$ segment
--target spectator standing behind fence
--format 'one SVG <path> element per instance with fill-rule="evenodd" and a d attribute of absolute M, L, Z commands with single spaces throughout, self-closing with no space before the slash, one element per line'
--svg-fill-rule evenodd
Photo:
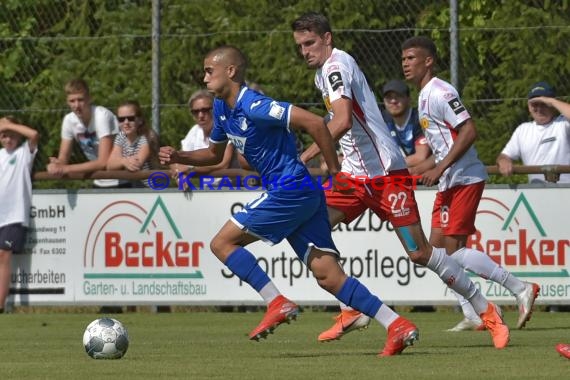
<path fill-rule="evenodd" d="M 510 176 L 513 172 L 513 161 L 521 160 L 524 165 L 570 165 L 570 104 L 564 102 L 555 98 L 556 94 L 554 88 L 546 82 L 538 82 L 533 85 L 528 94 L 528 109 L 533 121 L 522 123 L 516 129 L 508 142 L 496 160 L 500 173 L 505 176 Z M 545 179 L 543 174 L 529 174 L 529 183 L 544 183 Z M 570 183 L 570 173 L 561 174 L 557 183 Z"/>
<path fill-rule="evenodd" d="M 67 174 L 78 173 L 87 173 L 99 170 L 105 170 L 109 156 L 113 147 L 114 135 L 118 133 L 118 123 L 114 114 L 106 108 L 92 104 L 88 84 L 82 79 L 73 79 L 66 83 L 65 90 L 67 103 L 72 112 L 68 113 L 63 120 L 61 130 L 61 140 L 58 157 L 50 157 L 47 171 L 58 178 Z M 80 148 L 88 161 L 81 163 L 69 164 L 74 141 L 78 143 Z M 105 188 L 118 186 L 124 182 L 114 179 L 94 180 L 94 187 Z"/>
<path fill-rule="evenodd" d="M 115 137 L 113 148 L 106 166 L 107 170 L 120 170 L 124 169 L 133 172 L 144 170 L 149 170 L 157 167 L 150 159 L 157 156 L 159 146 L 157 134 L 148 128 L 139 103 L 136 101 L 127 101 L 120 104 L 117 110 L 117 118 L 119 123 L 120 131 Z M 148 180 L 132 181 L 132 187 L 141 187 L 148 186 Z"/>
<path fill-rule="evenodd" d="M 213 118 L 213 106 L 214 96 L 208 91 L 203 89 L 195 92 L 191 95 L 188 104 L 190 112 L 196 123 L 188 132 L 184 139 L 180 142 L 182 151 L 193 151 L 209 147 L 209 139 L 214 125 Z M 240 167 L 236 155 L 233 144 L 228 143 L 221 162 L 215 165 L 194 167 L 180 164 L 171 164 L 171 169 L 175 171 L 177 180 L 180 172 L 186 174 L 193 172 L 200 174 L 207 174 L 213 171 L 223 169 Z"/>
<path fill-rule="evenodd" d="M 6 300 L 9 294 L 11 269 L 11 257 L 13 253 L 22 253 L 25 243 L 26 230 L 29 225 L 32 192 L 31 173 L 34 159 L 36 155 L 39 138 L 39 133 L 30 127 L 17 123 L 12 118 L 0 118 L 0 140 L 2 147 L 0 151 L 0 292 L 0 313 L 4 312 Z"/>
<path fill-rule="evenodd" d="M 439 185 L 432 212 L 430 243 L 437 247 L 442 247 L 464 268 L 482 277 L 498 283 L 505 287 L 515 295 L 519 308 L 519 317 L 516 328 L 522 328 L 531 317 L 532 309 L 540 287 L 536 284 L 521 281 L 495 262 L 485 253 L 465 247 L 468 236 L 476 231 L 475 224 L 476 213 L 484 188 L 487 175 L 485 167 L 479 159 L 473 144 L 477 135 L 475 124 L 466 108 L 462 103 L 456 89 L 450 84 L 434 76 L 437 57 L 437 51 L 434 42 L 427 37 L 415 36 L 402 43 L 402 66 L 405 78 L 420 89 L 418 104 L 420 123 L 435 159 L 435 166 L 422 174 L 422 182 L 427 186 Z M 480 312 L 475 312 L 474 305 L 457 293 L 465 318 L 450 331 L 457 331 L 484 327 Z"/>
<path fill-rule="evenodd" d="M 432 154 L 419 123 L 418 113 L 417 109 L 411 106 L 410 92 L 406 83 L 400 80 L 391 80 L 383 86 L 382 90 L 383 102 L 382 115 L 387 125 L 391 135 L 400 148 L 401 151 L 405 158 L 407 167 L 411 174 L 419 174 L 418 165 L 426 160 Z"/>

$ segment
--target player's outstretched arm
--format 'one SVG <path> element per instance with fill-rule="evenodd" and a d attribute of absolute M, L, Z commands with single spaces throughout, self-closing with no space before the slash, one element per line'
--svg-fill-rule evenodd
<path fill-rule="evenodd" d="M 222 162 L 226 148 L 227 142 L 224 143 L 214 144 L 210 142 L 209 147 L 192 151 L 181 151 L 169 146 L 164 146 L 159 149 L 159 160 L 162 165 L 167 165 L 176 163 L 194 166 L 207 166 L 216 165 Z"/>

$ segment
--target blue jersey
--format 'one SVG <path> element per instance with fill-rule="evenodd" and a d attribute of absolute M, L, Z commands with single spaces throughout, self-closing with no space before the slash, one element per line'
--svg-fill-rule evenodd
<path fill-rule="evenodd" d="M 418 112 L 416 108 L 412 108 L 410 116 L 407 121 L 405 126 L 401 129 L 397 127 L 395 122 L 391 115 L 384 109 L 382 109 L 382 115 L 394 140 L 402 150 L 405 155 L 408 156 L 415 153 L 415 146 L 417 139 L 423 137 L 423 132 L 419 123 Z"/>
<path fill-rule="evenodd" d="M 276 101 L 246 87 L 242 87 L 234 108 L 230 108 L 220 99 L 214 99 L 214 127 L 209 139 L 213 143 L 220 143 L 231 140 L 235 147 L 261 176 L 263 181 L 268 181 L 267 190 L 258 197 L 245 205 L 243 209 L 232 216 L 232 221 L 241 229 L 270 244 L 276 244 L 286 237 L 300 259 L 306 263 L 307 256 L 313 247 L 337 254 L 337 250 L 332 239 L 324 193 L 320 185 L 310 175 L 306 167 L 299 159 L 294 135 L 289 128 L 289 121 L 292 104 Z"/>
<path fill-rule="evenodd" d="M 289 122 L 291 107 L 290 103 L 276 101 L 244 86 L 240 90 L 234 109 L 230 108 L 222 99 L 215 99 L 213 107 L 214 126 L 209 139 L 213 143 L 220 143 L 230 140 L 238 151 L 243 155 L 251 166 L 259 173 L 269 190 L 273 190 L 277 188 L 300 189 L 303 183 L 307 184 L 310 175 L 305 165 L 300 161 L 297 150 L 295 136 L 289 128 Z"/>

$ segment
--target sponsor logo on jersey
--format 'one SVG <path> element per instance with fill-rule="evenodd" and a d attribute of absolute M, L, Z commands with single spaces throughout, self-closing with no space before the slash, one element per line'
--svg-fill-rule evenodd
<path fill-rule="evenodd" d="M 448 103 L 451 108 L 456 115 L 458 115 L 465 111 L 466 109 L 458 98 L 455 97 L 448 102 Z"/>
<path fill-rule="evenodd" d="M 420 120 L 420 125 L 422 128 L 423 129 L 427 129 L 429 126 L 429 122 L 427 118 L 423 117 Z"/>
<path fill-rule="evenodd" d="M 269 112 L 269 116 L 270 116 L 276 119 L 281 120 L 285 111 L 285 108 L 274 101 L 274 102 L 271 103 L 271 106 Z"/>
<path fill-rule="evenodd" d="M 247 138 L 239 136 L 227 134 L 227 135 L 229 139 L 237 150 L 242 154 L 244 154 L 244 150 Z"/>
<path fill-rule="evenodd" d="M 253 102 L 250 107 L 250 111 L 251 110 L 260 105 L 261 104 L 261 100 L 260 100 Z"/>
<path fill-rule="evenodd" d="M 343 84 L 342 77 L 339 71 L 337 71 L 330 73 L 327 77 L 327 78 L 333 91 L 335 91 L 339 89 Z"/>

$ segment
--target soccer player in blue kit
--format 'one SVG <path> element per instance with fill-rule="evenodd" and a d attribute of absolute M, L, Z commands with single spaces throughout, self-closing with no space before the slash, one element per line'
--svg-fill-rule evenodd
<path fill-rule="evenodd" d="M 209 51 L 204 60 L 204 81 L 207 87 L 216 97 L 214 104 L 214 127 L 210 137 L 210 147 L 190 152 L 179 151 L 169 146 L 160 148 L 159 157 L 163 164 L 177 163 L 196 166 L 213 165 L 221 160 L 227 144 L 230 140 L 248 162 L 269 184 L 261 196 L 247 204 L 226 222 L 210 243 L 211 251 L 238 277 L 256 290 L 268 305 L 267 311 L 261 322 L 248 336 L 253 340 L 264 338 L 282 323 L 295 319 L 299 311 L 298 306 L 283 296 L 258 264 L 253 254 L 244 247 L 258 240 L 274 245 L 286 238 L 297 255 L 311 270 L 320 286 L 342 302 L 380 321 L 386 313 L 395 313 L 355 278 L 347 276 L 338 262 L 338 251 L 332 239 L 324 193 L 320 185 L 312 179 L 306 167 L 299 159 L 290 127 L 303 129 L 310 134 L 321 150 L 333 179 L 333 187 L 339 189 L 338 175 L 340 168 L 332 138 L 321 117 L 286 102 L 276 101 L 245 86 L 246 58 L 240 50 L 232 46 L 222 46 Z M 380 356 L 397 355 L 419 338 L 417 327 L 402 317 L 397 315 L 397 328 L 389 329 L 385 346 Z"/>

